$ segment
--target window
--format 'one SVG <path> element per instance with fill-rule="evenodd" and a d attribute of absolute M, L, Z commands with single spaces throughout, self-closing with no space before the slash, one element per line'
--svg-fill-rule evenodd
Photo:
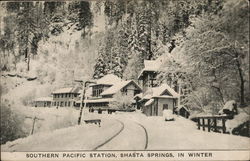
<path fill-rule="evenodd" d="M 68 102 L 68 106 L 70 107 L 70 102 Z"/>
<path fill-rule="evenodd" d="M 92 96 L 95 97 L 101 96 L 100 95 L 103 91 L 103 86 L 99 85 L 100 86 L 93 86 L 92 92 Z"/>
<path fill-rule="evenodd" d="M 168 104 L 163 104 L 163 110 L 168 109 Z"/>

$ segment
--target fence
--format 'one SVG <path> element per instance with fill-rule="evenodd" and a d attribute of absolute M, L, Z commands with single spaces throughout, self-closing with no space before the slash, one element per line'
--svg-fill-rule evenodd
<path fill-rule="evenodd" d="M 203 116 L 201 117 L 196 117 L 195 120 L 197 120 L 197 125 L 199 130 L 202 129 L 204 131 L 206 131 L 206 127 L 208 132 L 212 131 L 217 132 L 227 133 L 226 131 L 226 127 L 225 123 L 228 118 L 228 116 Z"/>

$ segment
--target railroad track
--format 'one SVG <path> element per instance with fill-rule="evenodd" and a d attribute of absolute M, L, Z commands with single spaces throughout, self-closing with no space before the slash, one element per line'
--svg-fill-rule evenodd
<path fill-rule="evenodd" d="M 142 127 L 145 133 L 145 139 L 146 137 L 145 142 L 144 150 L 146 150 L 148 146 L 148 134 L 146 129 L 142 124 L 135 122 L 137 124 L 141 127 Z"/>
<path fill-rule="evenodd" d="M 101 144 L 95 147 L 93 150 L 97 150 L 107 144 L 112 140 L 118 136 L 124 129 L 125 126 L 123 122 L 119 120 L 116 119 L 116 121 L 117 121 L 122 125 L 120 130 L 117 132 L 111 137 L 107 140 Z M 148 134 L 146 128 L 141 124 L 137 122 L 133 121 L 133 122 L 142 128 L 145 134 L 145 141 L 144 150 L 146 150 L 148 146 Z"/>
<path fill-rule="evenodd" d="M 95 147 L 93 150 L 97 150 L 99 148 L 103 146 L 109 142 L 121 133 L 124 129 L 124 123 L 118 120 L 115 121 L 117 121 L 122 125 L 121 129 L 111 137 L 107 140 L 101 144 Z"/>

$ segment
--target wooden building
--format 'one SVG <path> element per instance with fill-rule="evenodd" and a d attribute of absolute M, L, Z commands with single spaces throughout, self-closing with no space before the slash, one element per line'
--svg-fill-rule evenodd
<path fill-rule="evenodd" d="M 95 108 L 100 109 L 98 108 L 104 109 L 108 108 L 109 103 L 112 101 L 113 101 L 113 96 L 119 93 L 120 91 L 122 95 L 127 95 L 131 96 L 131 98 L 142 91 L 142 90 L 137 84 L 137 83 L 131 80 L 129 80 L 125 81 L 116 76 L 112 74 L 109 74 L 99 79 L 96 84 L 92 84 L 90 87 L 91 91 L 92 90 L 91 94 L 92 92 L 91 96 L 87 96 L 87 99 L 84 100 L 84 103 L 86 103 L 87 107 Z"/>
<path fill-rule="evenodd" d="M 177 107 L 176 110 L 177 114 L 183 117 L 188 118 L 189 118 L 190 114 L 190 113 L 189 109 L 185 106 L 179 106 L 181 107 Z"/>
<path fill-rule="evenodd" d="M 57 90 L 53 92 L 52 91 L 53 99 L 52 106 L 61 107 L 71 107 L 75 106 L 75 102 L 80 99 L 79 98 L 80 92 L 79 94 L 80 89 L 78 88 L 70 87 L 68 88 L 62 88 Z"/>
<path fill-rule="evenodd" d="M 139 83 L 140 81 L 142 85 L 143 92 L 146 92 L 148 88 L 152 87 L 156 87 L 157 85 L 156 80 L 157 74 L 158 74 L 161 63 L 162 60 L 158 59 L 156 60 L 144 60 L 144 67 L 140 73 L 138 79 Z"/>
<path fill-rule="evenodd" d="M 179 95 L 171 88 L 166 84 L 162 84 L 162 85 L 158 87 L 154 87 L 150 88 L 145 92 L 143 97 L 141 101 L 140 101 L 142 104 L 142 112 L 148 116 L 162 116 L 163 114 L 163 110 L 165 109 L 169 109 L 173 111 L 173 114 L 175 109 L 174 107 L 176 106 L 178 97 Z"/>
<path fill-rule="evenodd" d="M 177 104 L 177 99 L 179 98 L 179 94 L 174 90 L 167 84 L 166 83 L 162 84 L 159 86 L 156 81 L 157 74 L 161 71 L 159 70 L 163 60 L 161 59 L 164 57 L 161 57 L 156 60 L 145 60 L 144 63 L 144 68 L 140 73 L 138 77 L 138 81 L 141 82 L 143 90 L 142 98 L 139 101 L 139 105 L 137 106 L 141 106 L 142 112 L 146 114 L 148 116 L 162 116 L 163 114 L 163 110 L 166 109 L 171 109 L 174 114 L 175 107 Z"/>
<path fill-rule="evenodd" d="M 32 101 L 32 105 L 35 107 L 51 107 L 52 99 L 51 97 L 40 97 L 42 98 L 38 98 Z"/>

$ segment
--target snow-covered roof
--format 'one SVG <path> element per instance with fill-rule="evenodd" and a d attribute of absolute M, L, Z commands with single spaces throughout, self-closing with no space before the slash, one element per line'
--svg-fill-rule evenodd
<path fill-rule="evenodd" d="M 117 93 L 117 92 L 129 84 L 132 83 L 136 86 L 141 90 L 141 89 L 135 82 L 131 80 L 126 80 L 128 81 L 123 81 L 117 82 L 112 86 L 106 90 L 101 93 L 100 95 L 108 95 Z"/>
<path fill-rule="evenodd" d="M 182 106 L 178 107 L 177 108 L 178 111 L 183 108 L 184 109 L 187 111 L 189 111 L 189 110 L 186 106 L 180 105 Z"/>
<path fill-rule="evenodd" d="M 86 97 L 90 97 L 92 94 L 92 87 L 90 87 L 86 89 L 85 94 Z M 82 89 L 78 91 L 79 97 L 81 97 L 82 93 Z"/>
<path fill-rule="evenodd" d="M 78 93 L 79 89 L 77 88 L 71 87 L 67 87 L 69 88 L 62 88 L 57 90 L 51 93 L 54 94 L 67 93 Z"/>
<path fill-rule="evenodd" d="M 138 98 L 142 98 L 143 96 L 143 94 L 141 93 L 137 94 L 134 96 L 134 99 L 138 97 Z"/>
<path fill-rule="evenodd" d="M 107 75 L 106 75 L 96 81 L 96 84 L 93 84 L 92 86 L 100 84 L 104 84 L 111 85 L 118 83 L 116 82 L 121 82 L 122 81 L 121 78 L 120 78 L 117 76 L 113 74 L 109 74 Z"/>
<path fill-rule="evenodd" d="M 141 99 L 147 99 L 145 100 L 149 99 L 145 104 L 145 106 L 151 105 L 152 104 L 154 100 L 153 98 L 178 98 L 179 94 L 177 93 L 170 87 L 166 84 L 162 84 L 161 86 L 148 89 L 148 91 L 146 91 L 146 95 Z M 166 90 L 170 95 L 163 95 Z"/>
<path fill-rule="evenodd" d="M 42 97 L 34 99 L 34 101 L 38 102 L 41 101 L 52 101 L 52 97 Z"/>
<path fill-rule="evenodd" d="M 153 98 L 175 98 L 177 97 L 169 96 L 153 96 Z"/>
<path fill-rule="evenodd" d="M 229 100 L 231 101 L 227 101 L 223 107 L 223 109 L 227 109 L 231 111 L 232 111 L 236 103 L 234 100 Z"/>
<path fill-rule="evenodd" d="M 148 100 L 145 104 L 145 106 L 151 105 L 154 101 L 154 99 L 152 99 Z"/>
<path fill-rule="evenodd" d="M 155 71 L 155 72 L 159 71 L 160 68 L 162 64 L 164 57 L 164 55 L 161 56 L 155 60 L 144 60 L 144 67 L 140 73 L 138 77 L 139 80 L 140 78 L 143 74 L 145 71 Z"/>
<path fill-rule="evenodd" d="M 100 95 L 106 95 L 113 94 L 117 92 L 123 88 L 124 87 L 132 81 L 119 81 L 121 82 L 117 82 L 112 86 L 106 90 L 101 93 Z"/>
<path fill-rule="evenodd" d="M 180 95 L 176 92 L 169 86 L 165 83 L 163 84 L 158 87 L 149 88 L 145 93 L 146 93 L 143 98 L 144 99 L 149 99 L 153 97 L 160 97 L 158 96 L 164 97 L 162 96 L 166 97 L 168 96 L 170 99 L 170 97 L 173 98 L 178 98 L 179 96 Z M 163 94 L 166 90 L 170 95 L 163 95 Z"/>
<path fill-rule="evenodd" d="M 147 99 L 145 100 L 152 98 L 152 95 L 151 94 L 147 94 L 143 96 L 142 99 Z"/>
<path fill-rule="evenodd" d="M 145 65 L 144 70 L 147 71 L 157 71 L 159 69 L 160 65 L 160 62 L 159 64 L 157 60 L 145 60 L 144 63 L 144 67 Z"/>

